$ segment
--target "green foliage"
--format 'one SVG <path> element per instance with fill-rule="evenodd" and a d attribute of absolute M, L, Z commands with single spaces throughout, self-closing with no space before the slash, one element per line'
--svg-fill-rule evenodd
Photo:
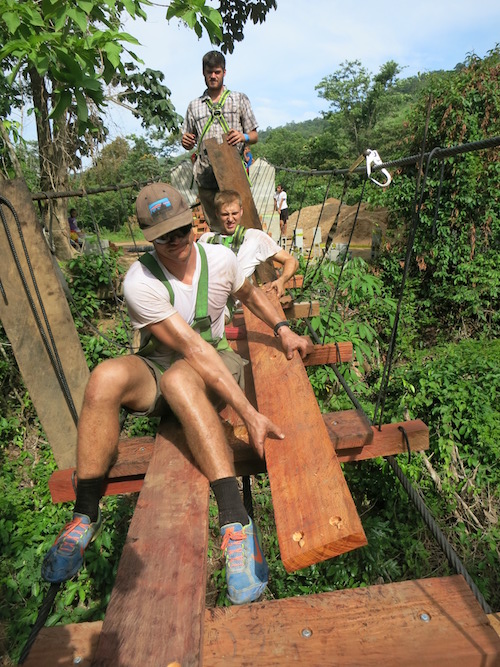
<path fill-rule="evenodd" d="M 407 99 L 396 86 L 396 78 L 402 69 L 392 60 L 382 65 L 378 74 L 373 77 L 358 60 L 344 62 L 336 72 L 324 78 L 316 87 L 319 92 L 319 96 L 327 100 L 334 112 L 333 117 L 337 131 L 339 125 L 344 132 L 349 154 L 353 160 L 371 145 L 372 133 L 378 121 L 390 112 L 394 113 Z"/>
<path fill-rule="evenodd" d="M 499 147 L 462 154 L 445 161 L 441 181 L 441 165 L 433 161 L 429 168 L 414 246 L 415 260 L 411 266 L 411 274 L 418 282 L 417 298 L 451 329 L 455 329 L 465 335 L 481 332 L 496 336 L 499 327 L 498 310 L 499 291 L 498 252 L 500 245 L 500 214 L 496 195 L 500 174 Z M 428 106 L 430 110 L 425 150 L 485 140 L 500 134 L 500 51 L 498 47 L 482 60 L 470 55 L 464 67 L 446 76 L 429 76 L 409 121 L 409 140 L 406 149 L 410 153 L 420 153 Z M 390 188 L 386 200 L 390 207 L 394 238 L 391 254 L 402 253 L 414 205 L 415 191 L 415 169 L 409 169 L 396 188 Z"/>
<path fill-rule="evenodd" d="M 322 343 L 348 341 L 353 343 L 354 363 L 342 365 L 343 376 L 356 394 L 367 406 L 372 398 L 372 390 L 366 382 L 366 374 L 374 372 L 380 365 L 379 349 L 386 346 L 394 319 L 395 302 L 385 294 L 383 282 L 361 257 L 347 261 L 342 271 L 338 263 L 322 262 L 319 272 L 314 265 L 309 271 L 304 280 L 308 290 L 301 296 L 311 299 L 320 299 L 320 315 L 311 318 L 311 324 Z M 308 375 L 321 408 L 325 411 L 347 409 L 351 406 L 332 369 L 327 367 L 308 367 Z"/>
<path fill-rule="evenodd" d="M 128 314 L 117 309 L 116 297 L 121 293 L 122 281 L 125 270 L 119 261 L 122 251 L 111 251 L 100 254 L 78 255 L 68 262 L 65 268 L 68 279 L 68 286 L 71 294 L 70 307 L 79 333 L 82 346 L 89 368 L 93 368 L 102 360 L 126 353 L 131 347 L 131 327 Z M 105 332 L 100 335 L 97 328 L 101 320 L 109 322 Z"/>
<path fill-rule="evenodd" d="M 39 440 L 34 447 L 21 429 L 19 434 L 20 444 L 1 445 L 2 475 L 0 479 L 0 547 L 2 554 L 0 565 L 0 582 L 3 593 L 0 609 L 0 622 L 8 628 L 7 640 L 11 657 L 16 661 L 34 623 L 48 587 L 40 578 L 40 567 L 43 556 L 50 547 L 58 531 L 70 519 L 71 511 L 68 505 L 53 505 L 48 488 L 48 479 L 56 467 L 47 444 Z M 105 516 L 114 518 L 107 523 L 86 556 L 84 567 L 77 578 L 63 585 L 46 625 L 96 620 L 102 619 L 108 602 L 129 523 L 135 504 L 135 496 L 125 497 L 105 498 L 103 502 Z"/>

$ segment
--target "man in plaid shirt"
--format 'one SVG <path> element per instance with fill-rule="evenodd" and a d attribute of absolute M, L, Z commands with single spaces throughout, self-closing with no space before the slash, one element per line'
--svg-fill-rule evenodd
<path fill-rule="evenodd" d="M 204 140 L 208 138 L 216 138 L 220 144 L 225 133 L 228 144 L 236 147 L 242 155 L 245 145 L 254 144 L 258 141 L 257 124 L 249 99 L 245 94 L 229 90 L 224 86 L 225 68 L 225 56 L 217 51 L 210 51 L 203 57 L 202 64 L 204 77 L 207 87 L 202 96 L 189 103 L 182 129 L 182 146 L 187 150 L 191 150 L 198 144 L 193 170 L 194 177 L 198 186 L 199 197 L 207 220 L 212 230 L 221 231 L 213 202 L 215 195 L 219 188 L 204 145 Z"/>

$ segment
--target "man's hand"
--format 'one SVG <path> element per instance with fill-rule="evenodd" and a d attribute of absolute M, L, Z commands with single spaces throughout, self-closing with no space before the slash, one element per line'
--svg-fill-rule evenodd
<path fill-rule="evenodd" d="M 190 150 L 195 146 L 196 142 L 196 135 L 190 133 L 186 133 L 182 135 L 182 137 L 181 142 L 183 147 L 187 150 Z"/>
<path fill-rule="evenodd" d="M 264 286 L 264 291 L 268 292 L 276 290 L 278 297 L 282 297 L 285 292 L 285 282 L 281 276 L 280 277 Z"/>
<path fill-rule="evenodd" d="M 250 442 L 260 457 L 264 459 L 264 448 L 266 437 L 272 437 L 276 439 L 284 439 L 285 436 L 281 429 L 269 419 L 257 411 L 255 411 L 251 418 L 245 419 L 245 422 L 249 436 Z"/>
<path fill-rule="evenodd" d="M 227 142 L 228 144 L 233 146 L 238 144 L 239 143 L 243 143 L 245 142 L 245 138 L 243 133 L 236 130 L 235 129 L 231 129 L 227 135 Z"/>
<path fill-rule="evenodd" d="M 306 358 L 309 343 L 307 338 L 303 336 L 299 336 L 290 330 L 290 328 L 286 326 L 279 327 L 278 334 L 282 347 L 288 360 L 292 360 L 294 351 L 298 351 L 302 359 Z"/>

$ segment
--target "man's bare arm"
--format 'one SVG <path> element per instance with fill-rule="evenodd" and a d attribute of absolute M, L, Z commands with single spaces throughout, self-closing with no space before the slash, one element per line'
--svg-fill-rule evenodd
<path fill-rule="evenodd" d="M 266 284 L 265 289 L 266 291 L 270 291 L 276 289 L 279 298 L 284 295 L 286 282 L 291 279 L 298 269 L 299 263 L 297 259 L 291 255 L 285 250 L 281 250 L 273 256 L 272 260 L 280 263 L 283 267 L 281 275 L 276 280 Z"/>
<path fill-rule="evenodd" d="M 283 319 L 266 296 L 263 291 L 253 286 L 247 279 L 241 288 L 235 293 L 235 297 L 241 301 L 246 306 L 260 319 L 273 329 Z M 297 350 L 303 359 L 307 353 L 308 342 L 306 338 L 293 333 L 288 326 L 283 326 L 279 328 L 278 333 L 282 347 L 288 359 L 291 359 L 295 350 Z"/>
<path fill-rule="evenodd" d="M 244 421 L 247 427 L 251 441 L 258 454 L 263 458 L 265 438 L 269 436 L 280 438 L 285 437 L 280 428 L 255 409 L 251 404 L 213 346 L 196 333 L 177 313 L 163 321 L 149 326 L 151 333 L 161 342 L 181 354 L 185 361 L 199 374 L 206 386 L 212 390 L 236 411 Z"/>

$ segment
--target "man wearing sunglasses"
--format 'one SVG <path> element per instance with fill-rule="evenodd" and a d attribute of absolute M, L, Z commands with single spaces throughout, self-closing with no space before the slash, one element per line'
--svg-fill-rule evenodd
<path fill-rule="evenodd" d="M 202 471 L 211 483 L 218 505 L 229 598 L 235 604 L 248 603 L 260 597 L 267 583 L 268 567 L 262 554 L 254 526 L 243 505 L 218 412 L 224 404 L 230 404 L 245 421 L 253 448 L 263 457 L 266 437 L 284 438 L 281 429 L 252 406 L 242 390 L 244 360 L 229 348 L 224 335 L 224 309 L 229 296 L 239 299 L 274 330 L 287 357 L 291 359 L 295 350 L 305 357 L 307 341 L 292 332 L 262 292 L 254 287 L 244 276 L 233 252 L 222 245 L 195 244 L 192 231 L 192 213 L 180 194 L 170 185 L 156 183 L 141 189 L 136 202 L 137 219 L 146 239 L 154 244 L 154 249 L 131 266 L 124 281 L 124 293 L 132 324 L 141 334 L 141 347 L 138 354 L 106 360 L 98 365 L 91 374 L 86 390 L 78 427 L 77 494 L 73 518 L 63 529 L 44 559 L 41 573 L 48 582 L 56 583 L 71 578 L 82 565 L 84 551 L 101 525 L 99 504 L 103 479 L 116 453 L 119 434 L 119 414 L 122 407 L 133 415 L 160 416 L 171 410 L 183 425 L 189 447 Z"/>

